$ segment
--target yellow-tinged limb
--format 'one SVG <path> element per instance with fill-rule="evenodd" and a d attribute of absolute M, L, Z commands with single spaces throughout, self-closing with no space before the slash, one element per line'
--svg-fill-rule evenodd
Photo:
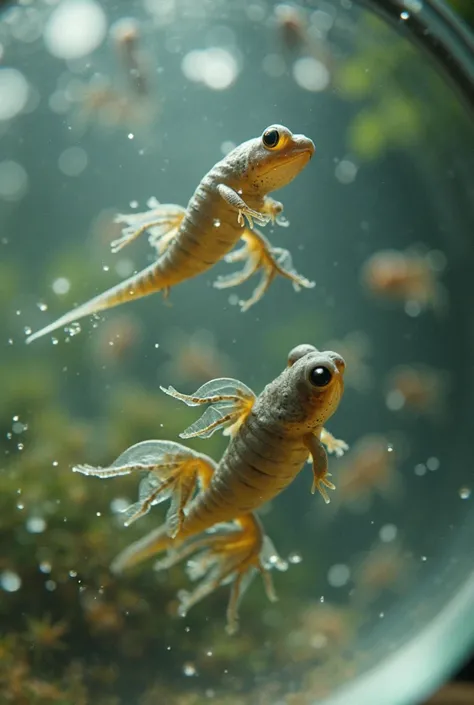
<path fill-rule="evenodd" d="M 313 495 L 317 490 L 321 495 L 327 505 L 330 501 L 326 489 L 335 490 L 335 485 L 328 479 L 331 475 L 328 471 L 328 461 L 325 449 L 317 436 L 312 434 L 309 434 L 303 439 L 312 457 L 313 481 L 311 492 Z"/>
<path fill-rule="evenodd" d="M 240 301 L 241 310 L 245 311 L 261 299 L 275 277 L 278 274 L 290 280 L 296 292 L 303 288 L 312 288 L 314 283 L 296 272 L 293 266 L 290 252 L 282 248 L 273 248 L 265 236 L 258 230 L 245 228 L 242 234 L 242 239 L 245 243 L 244 247 L 226 256 L 225 261 L 230 262 L 245 261 L 244 267 L 241 271 L 219 277 L 214 283 L 215 287 L 221 289 L 232 287 L 247 281 L 254 274 L 260 270 L 262 274 L 261 281 L 249 299 Z"/>
<path fill-rule="evenodd" d="M 156 249 L 159 255 L 163 254 L 176 235 L 186 212 L 185 208 L 175 204 L 161 204 L 155 199 L 150 199 L 148 203 L 152 208 L 145 212 L 126 214 L 118 214 L 115 219 L 115 223 L 124 223 L 128 226 L 123 228 L 121 237 L 111 243 L 112 252 L 116 253 L 136 239 L 145 232 L 149 232 L 149 244 Z"/>
<path fill-rule="evenodd" d="M 185 403 L 189 406 L 210 405 L 199 419 L 181 433 L 179 437 L 184 438 L 200 437 L 205 438 L 210 436 L 217 430 L 222 430 L 224 435 L 234 435 L 238 429 L 248 416 L 256 399 L 254 392 L 242 382 L 231 378 L 219 378 L 210 381 L 201 386 L 193 395 L 186 395 L 179 392 L 170 386 L 168 388 L 160 387 L 163 392 Z"/>

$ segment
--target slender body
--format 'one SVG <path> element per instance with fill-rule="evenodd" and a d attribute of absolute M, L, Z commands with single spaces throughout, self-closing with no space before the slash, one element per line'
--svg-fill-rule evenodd
<path fill-rule="evenodd" d="M 280 248 L 273 248 L 260 231 L 254 228 L 254 221 L 263 225 L 271 220 L 281 224 L 286 224 L 281 215 L 284 206 L 267 195 L 292 181 L 310 160 L 315 149 L 312 141 L 303 135 L 294 135 L 285 126 L 273 125 L 266 129 L 261 137 L 249 140 L 234 149 L 205 175 L 185 208 L 171 204 L 160 204 L 152 199 L 152 207 L 148 212 L 117 216 L 117 222 L 126 223 L 122 237 L 112 243 L 112 250 L 116 252 L 147 230 L 150 234 L 149 242 L 157 250 L 158 260 L 128 279 L 73 310 L 26 339 L 30 342 L 86 316 L 159 291 L 167 295 L 170 288 L 207 270 L 223 258 L 230 262 L 245 261 L 242 271 L 218 278 L 214 285 L 218 288 L 232 287 L 247 280 L 258 270 L 262 270 L 262 279 L 249 300 L 240 302 L 244 311 L 261 298 L 275 276 L 279 274 L 291 280 L 296 290 L 315 285 L 294 270 L 289 252 Z M 230 252 L 241 238 L 245 245 L 234 253 Z"/>
<path fill-rule="evenodd" d="M 171 387 L 163 391 L 191 406 L 210 405 L 201 418 L 180 435 L 184 438 L 207 437 L 220 428 L 231 439 L 219 463 L 180 444 L 167 441 L 145 441 L 128 448 L 109 468 L 77 467 L 76 471 L 105 478 L 142 471 L 147 473 L 140 485 L 139 501 L 126 510 L 127 525 L 147 513 L 154 504 L 172 499 L 165 524 L 125 549 L 112 563 L 113 571 L 119 572 L 163 551 L 168 551 L 167 557 L 156 565 L 158 569 L 166 568 L 191 555 L 197 555 L 187 566 L 191 579 L 204 578 L 193 593 L 180 592 L 181 614 L 223 583 L 232 582 L 231 597 L 228 610 L 228 631 L 235 631 L 237 624 L 237 606 L 243 589 L 256 569 L 261 573 L 270 599 L 275 597 L 268 570 L 272 567 L 285 568 L 253 512 L 288 486 L 311 456 L 313 465 L 313 491 L 318 490 L 325 500 L 329 501 L 325 488 L 335 489 L 329 478 L 326 449 L 339 455 L 348 447 L 345 443 L 332 437 L 322 426 L 337 408 L 343 391 L 344 360 L 335 352 L 321 352 L 309 345 L 301 345 L 291 351 L 286 369 L 257 396 L 240 381 L 225 378 L 209 381 L 191 396 L 181 394 Z"/>

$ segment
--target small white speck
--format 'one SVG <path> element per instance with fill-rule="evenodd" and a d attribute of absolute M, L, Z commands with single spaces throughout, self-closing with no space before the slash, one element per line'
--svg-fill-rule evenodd
<path fill-rule="evenodd" d="M 302 562 L 302 556 L 299 554 L 294 552 L 288 555 L 288 562 L 291 564 L 298 564 Z"/>
<path fill-rule="evenodd" d="M 471 495 L 471 489 L 467 487 L 462 487 L 459 491 L 459 495 L 461 499 L 466 500 L 464 499 L 469 499 Z"/>
<path fill-rule="evenodd" d="M 438 470 L 440 466 L 440 462 L 438 458 L 436 457 L 431 457 L 426 461 L 426 465 L 429 471 L 434 471 Z"/>
<path fill-rule="evenodd" d="M 410 16 L 408 12 L 404 11 L 400 14 L 400 18 L 405 21 L 409 19 Z"/>

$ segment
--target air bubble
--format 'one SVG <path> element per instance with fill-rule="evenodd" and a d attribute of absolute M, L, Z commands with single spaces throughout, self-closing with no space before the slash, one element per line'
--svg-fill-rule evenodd
<path fill-rule="evenodd" d="M 394 524 L 387 524 L 382 526 L 379 532 L 379 537 L 382 542 L 387 543 L 394 541 L 396 539 L 398 530 Z"/>
<path fill-rule="evenodd" d="M 54 293 L 58 295 L 63 295 L 68 293 L 70 289 L 70 283 L 68 279 L 64 277 L 59 277 L 53 282 L 52 287 Z"/>
<path fill-rule="evenodd" d="M 197 674 L 197 670 L 194 664 L 189 662 L 188 662 L 183 665 L 183 674 L 188 677 L 196 676 Z"/>
<path fill-rule="evenodd" d="M 346 585 L 350 578 L 351 573 L 349 567 L 343 564 L 335 564 L 329 569 L 327 577 L 329 584 L 333 587 L 342 587 Z"/>
<path fill-rule="evenodd" d="M 295 552 L 292 553 L 288 555 L 288 562 L 291 564 L 297 564 L 301 563 L 303 559 L 301 555 Z"/>
<path fill-rule="evenodd" d="M 18 591 L 21 587 L 22 583 L 20 576 L 14 572 L 9 570 L 4 570 L 0 575 L 0 587 L 7 592 L 14 592 Z"/>
<path fill-rule="evenodd" d="M 46 521 L 41 517 L 30 517 L 26 523 L 26 528 L 29 533 L 39 534 L 44 532 L 46 528 Z"/>

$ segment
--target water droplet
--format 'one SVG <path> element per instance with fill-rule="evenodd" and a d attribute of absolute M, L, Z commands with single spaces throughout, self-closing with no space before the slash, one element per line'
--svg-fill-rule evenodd
<path fill-rule="evenodd" d="M 28 326 L 26 326 L 25 325 L 24 330 L 25 335 L 30 335 L 32 332 L 32 328 Z"/>
<path fill-rule="evenodd" d="M 59 342 L 57 338 L 53 337 L 51 339 L 52 345 L 58 345 L 58 341 Z"/>
<path fill-rule="evenodd" d="M 417 476 L 424 476 L 426 473 L 426 466 L 422 463 L 420 463 L 415 466 L 414 471 Z"/>
<path fill-rule="evenodd" d="M 422 310 L 422 308 L 419 302 L 415 300 L 411 300 L 406 302 L 404 309 L 406 314 L 411 317 L 414 318 L 419 316 Z"/>
<path fill-rule="evenodd" d="M 96 516 L 99 517 L 103 516 L 102 515 L 101 512 L 97 511 L 99 512 L 96 512 Z"/>
<path fill-rule="evenodd" d="M 46 561 L 42 561 L 39 565 L 39 568 L 41 572 L 45 574 L 49 574 L 51 571 L 52 567 L 50 563 Z"/>
<path fill-rule="evenodd" d="M 45 312 L 43 311 L 47 311 L 48 307 L 47 304 L 43 303 L 44 302 L 39 302 L 37 305 L 40 311 Z"/>
<path fill-rule="evenodd" d="M 426 562 L 427 560 L 427 556 L 423 556 L 425 555 L 421 556 L 421 560 L 422 562 Z"/>
<path fill-rule="evenodd" d="M 81 332 L 81 324 L 78 322 L 74 322 L 66 327 L 65 326 L 65 331 L 69 337 L 73 337 Z"/>
<path fill-rule="evenodd" d="M 4 570 L 0 575 L 0 587 L 7 592 L 15 592 L 19 590 L 21 586 L 22 582 L 20 576 L 14 572 L 9 570 Z"/>
<path fill-rule="evenodd" d="M 408 12 L 404 11 L 400 14 L 400 18 L 405 21 L 409 19 L 410 16 Z"/>
<path fill-rule="evenodd" d="M 469 499 L 471 495 L 471 489 L 467 487 L 462 487 L 459 491 L 459 495 L 461 499 Z"/>
<path fill-rule="evenodd" d="M 110 506 L 111 511 L 115 514 L 123 513 L 130 505 L 130 501 L 124 498 L 116 498 L 111 501 Z"/>
<path fill-rule="evenodd" d="M 69 292 L 70 288 L 70 283 L 68 279 L 64 277 L 60 277 L 53 281 L 52 288 L 53 292 L 58 295 L 63 295 Z"/>
<path fill-rule="evenodd" d="M 214 227 L 219 228 L 221 225 L 221 221 L 219 219 L 215 218 L 213 221 L 213 223 Z"/>
<path fill-rule="evenodd" d="M 134 135 L 133 133 L 129 133 L 127 136 L 129 140 L 133 140 L 134 139 Z"/>
<path fill-rule="evenodd" d="M 56 586 L 56 582 L 52 580 L 48 580 L 47 582 L 46 580 L 45 587 L 46 589 L 51 592 L 55 590 L 57 585 Z"/>
<path fill-rule="evenodd" d="M 69 571 L 69 575 L 72 579 L 73 578 L 77 577 L 77 571 L 73 570 L 71 570 Z"/>
<path fill-rule="evenodd" d="M 405 397 L 401 391 L 397 389 L 393 389 L 388 392 L 386 396 L 386 404 L 387 408 L 391 411 L 398 411 L 404 407 L 406 401 Z"/>
<path fill-rule="evenodd" d="M 434 471 L 438 470 L 440 466 L 440 462 L 438 458 L 436 457 L 431 457 L 426 461 L 426 465 L 429 471 Z"/>
<path fill-rule="evenodd" d="M 17 420 L 16 421 L 14 416 L 14 422 L 12 425 L 12 432 L 15 434 L 19 435 L 28 429 L 27 425 Z"/>
<path fill-rule="evenodd" d="M 132 200 L 129 204 L 130 208 L 135 209 L 138 207 L 138 201 L 134 200 Z"/>
<path fill-rule="evenodd" d="M 387 524 L 382 526 L 379 532 L 379 536 L 381 541 L 385 543 L 390 543 L 388 542 L 394 541 L 397 535 L 397 527 L 393 524 Z"/>
<path fill-rule="evenodd" d="M 47 526 L 45 520 L 41 517 L 30 517 L 26 523 L 26 530 L 30 533 L 38 534 L 44 532 Z"/>
<path fill-rule="evenodd" d="M 190 662 L 188 662 L 183 665 L 183 674 L 188 677 L 196 676 L 197 672 L 196 668 L 194 664 Z"/>
<path fill-rule="evenodd" d="M 303 559 L 301 555 L 295 552 L 292 553 L 288 555 L 288 562 L 292 564 L 297 564 L 301 563 Z"/>
<path fill-rule="evenodd" d="M 350 578 L 351 573 L 349 567 L 343 564 L 335 564 L 329 569 L 327 577 L 329 584 L 333 587 L 342 587 L 347 584 Z"/>
<path fill-rule="evenodd" d="M 104 272 L 108 272 L 110 269 L 111 268 L 107 265 L 103 265 L 102 269 L 103 269 Z"/>

